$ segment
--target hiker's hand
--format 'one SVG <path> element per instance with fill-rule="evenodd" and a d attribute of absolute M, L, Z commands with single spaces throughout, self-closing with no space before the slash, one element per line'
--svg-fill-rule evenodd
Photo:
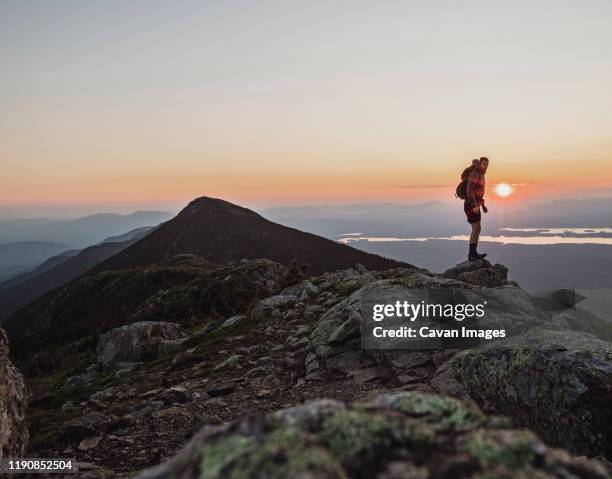
<path fill-rule="evenodd" d="M 488 213 L 488 208 L 484 205 L 482 205 L 482 209 L 485 214 Z"/>
<path fill-rule="evenodd" d="M 480 206 L 477 206 L 473 208 L 473 212 L 474 214 L 478 214 L 480 211 Z"/>

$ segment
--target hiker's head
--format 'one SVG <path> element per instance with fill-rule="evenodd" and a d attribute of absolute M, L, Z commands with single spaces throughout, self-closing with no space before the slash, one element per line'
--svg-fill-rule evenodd
<path fill-rule="evenodd" d="M 489 160 L 488 158 L 483 156 L 484 157 L 480 157 L 479 162 L 481 170 L 484 174 L 486 172 L 489 165 Z"/>

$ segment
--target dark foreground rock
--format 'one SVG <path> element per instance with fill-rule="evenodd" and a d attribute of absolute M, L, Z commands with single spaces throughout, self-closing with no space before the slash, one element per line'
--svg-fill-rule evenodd
<path fill-rule="evenodd" d="M 440 396 L 404 392 L 382 395 L 366 401 L 348 403 L 331 400 L 321 400 L 220 426 L 207 426 L 173 459 L 160 467 L 141 473 L 139 479 L 183 478 L 187 479 L 246 478 L 255 477 L 278 478 L 447 478 L 521 477 L 556 478 L 605 478 L 609 475 L 602 464 L 582 458 L 574 457 L 564 451 L 548 448 L 531 431 L 510 429 L 502 418 L 488 418 L 478 412 L 467 409 L 460 401 Z"/>
<path fill-rule="evenodd" d="M 564 447 L 577 453 L 593 456 L 603 455 L 612 459 L 612 344 L 585 333 L 570 331 L 537 329 L 520 336 L 509 339 L 493 348 L 465 351 L 451 361 L 455 377 L 471 397 L 479 403 L 484 410 L 511 416 L 516 424 L 533 429 L 551 444 Z"/>
<path fill-rule="evenodd" d="M 8 353 L 8 341 L 4 330 L 0 328 L 0 459 L 22 456 L 28 440 L 28 432 L 24 415 L 26 402 L 25 393 L 25 387 L 22 376 L 9 360 Z"/>

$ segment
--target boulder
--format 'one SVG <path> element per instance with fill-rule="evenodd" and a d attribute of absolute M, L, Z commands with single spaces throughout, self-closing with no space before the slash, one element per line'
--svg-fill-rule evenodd
<path fill-rule="evenodd" d="M 115 416 L 96 412 L 90 412 L 82 416 L 75 418 L 63 425 L 61 432 L 61 437 L 68 442 L 79 442 L 84 439 L 97 437 L 104 433 L 107 433 L 117 428 L 120 419 Z"/>
<path fill-rule="evenodd" d="M 242 358 L 242 356 L 238 354 L 235 354 L 230 356 L 217 365 L 214 369 L 217 370 L 228 368 L 241 368 L 240 362 Z"/>
<path fill-rule="evenodd" d="M 445 271 L 444 276 L 449 278 L 456 279 L 481 286 L 494 287 L 502 286 L 507 284 L 507 278 L 508 268 L 500 264 L 491 265 L 487 260 L 482 259 L 473 262 L 467 261 L 459 264 Z"/>
<path fill-rule="evenodd" d="M 235 325 L 243 321 L 243 320 L 247 318 L 243 315 L 235 315 L 225 320 L 221 325 L 222 328 L 230 327 Z"/>
<path fill-rule="evenodd" d="M 455 378 L 473 399 L 486 411 L 510 416 L 517 425 L 531 428 L 551 444 L 564 447 L 577 454 L 603 455 L 612 460 L 612 360 L 612 344 L 583 332 L 544 329 L 538 328 L 522 335 L 499 342 L 495 346 L 462 352 L 450 361 L 449 366 Z"/>
<path fill-rule="evenodd" d="M 554 312 L 551 316 L 546 325 L 552 329 L 573 330 L 592 334 L 605 341 L 612 342 L 612 328 L 609 320 L 603 319 L 594 315 L 588 311 L 578 308 L 568 308 L 558 312 Z"/>
<path fill-rule="evenodd" d="M 69 388 L 76 387 L 86 385 L 92 383 L 96 379 L 97 375 L 97 366 L 95 363 L 92 368 L 91 365 L 85 373 L 68 377 L 65 384 Z"/>
<path fill-rule="evenodd" d="M 79 444 L 78 449 L 82 451 L 88 451 L 94 449 L 99 445 L 101 438 L 100 436 L 92 436 L 94 437 L 89 437 L 82 440 Z"/>
<path fill-rule="evenodd" d="M 142 321 L 113 329 L 100 335 L 97 347 L 97 361 L 105 368 L 115 368 L 119 363 L 135 362 L 156 357 L 160 350 L 160 343 L 165 341 L 178 340 L 186 337 L 186 334 L 177 323 Z"/>
<path fill-rule="evenodd" d="M 315 297 L 319 294 L 319 288 L 312 284 L 311 280 L 305 280 L 301 282 L 291 286 L 287 287 L 281 291 L 280 295 L 290 295 L 298 297 L 302 301 Z"/>
<path fill-rule="evenodd" d="M 191 399 L 191 393 L 184 387 L 179 386 L 175 386 L 168 389 L 159 394 L 156 398 L 162 401 L 167 405 L 188 403 Z"/>
<path fill-rule="evenodd" d="M 369 400 L 349 403 L 323 399 L 268 414 L 261 414 L 227 424 L 204 427 L 176 457 L 158 467 L 141 473 L 139 479 L 179 478 L 184 479 L 212 479 L 246 477 L 343 479 L 351 477 L 394 478 L 406 477 L 447 479 L 454 478 L 517 477 L 604 479 L 609 476 L 604 466 L 598 462 L 572 456 L 562 450 L 549 449 L 533 432 L 509 428 L 507 421 L 487 417 L 466 407 L 458 400 L 436 395 L 403 392 L 381 395 Z"/>
<path fill-rule="evenodd" d="M 425 380 L 423 365 L 429 362 L 433 354 L 430 350 L 417 354 L 412 350 L 391 350 L 361 349 L 361 324 L 371 312 L 372 304 L 393 304 L 400 298 L 416 303 L 420 302 L 424 295 L 441 293 L 457 304 L 486 304 L 486 324 L 488 328 L 505 329 L 508 334 L 518 334 L 544 321 L 528 294 L 518 286 L 508 285 L 493 288 L 475 285 L 463 281 L 414 270 L 406 270 L 407 276 L 388 279 L 378 279 L 368 282 L 328 309 L 319 317 L 310 336 L 310 341 L 316 354 L 327 368 L 335 369 L 336 358 L 350 357 L 353 363 L 362 363 L 357 367 L 339 368 L 354 375 L 356 369 L 372 367 L 371 361 L 389 364 L 396 375 L 401 375 L 403 379 L 416 377 Z M 420 368 L 419 370 L 409 371 L 413 368 Z"/>
<path fill-rule="evenodd" d="M 158 354 L 166 354 L 176 352 L 181 350 L 186 342 L 190 338 L 184 337 L 180 338 L 171 340 L 163 340 L 159 342 L 158 349 Z"/>
<path fill-rule="evenodd" d="M 297 296 L 290 294 L 280 294 L 266 298 L 265 298 L 257 302 L 252 309 L 251 313 L 251 317 L 256 320 L 261 320 L 273 317 L 280 317 L 280 309 L 289 306 L 293 305 L 299 301 Z"/>
<path fill-rule="evenodd" d="M 28 431 L 25 418 L 25 411 L 27 402 L 24 382 L 21 374 L 10 361 L 9 356 L 8 340 L 4 330 L 0 327 L 0 459 L 20 457 L 24 454 L 28 440 Z"/>
<path fill-rule="evenodd" d="M 329 272 L 320 277 L 321 281 L 318 285 L 320 291 L 329 293 L 334 292 L 342 292 L 348 289 L 356 289 L 366 283 L 375 279 L 375 274 L 372 272 L 360 272 L 353 268 L 333 272 Z"/>

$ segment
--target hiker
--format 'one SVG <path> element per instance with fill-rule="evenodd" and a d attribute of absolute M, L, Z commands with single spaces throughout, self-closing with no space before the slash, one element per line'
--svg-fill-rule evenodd
<path fill-rule="evenodd" d="M 489 160 L 486 156 L 473 160 L 467 180 L 465 190 L 464 210 L 468 221 L 472 229 L 469 241 L 469 246 L 468 261 L 474 261 L 485 257 L 486 253 L 480 255 L 477 251 L 477 246 L 481 229 L 481 208 L 484 213 L 488 212 L 484 199 L 485 189 L 485 174 L 489 164 Z"/>

